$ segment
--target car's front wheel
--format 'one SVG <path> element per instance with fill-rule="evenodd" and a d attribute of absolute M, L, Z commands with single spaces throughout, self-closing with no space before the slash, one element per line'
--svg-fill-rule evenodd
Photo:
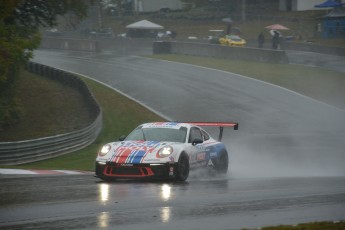
<path fill-rule="evenodd" d="M 189 158 L 186 154 L 182 153 L 179 158 L 178 163 L 176 169 L 176 180 L 179 181 L 184 181 L 188 178 L 189 174 Z"/>

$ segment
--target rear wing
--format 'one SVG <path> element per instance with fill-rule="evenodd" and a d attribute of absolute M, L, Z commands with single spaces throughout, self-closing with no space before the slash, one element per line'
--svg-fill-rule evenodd
<path fill-rule="evenodd" d="M 218 141 L 221 141 L 223 135 L 223 131 L 224 127 L 232 127 L 235 129 L 233 130 L 238 130 L 239 124 L 235 122 L 184 122 L 186 123 L 198 126 L 213 127 L 219 127 L 220 130 L 219 134 Z"/>

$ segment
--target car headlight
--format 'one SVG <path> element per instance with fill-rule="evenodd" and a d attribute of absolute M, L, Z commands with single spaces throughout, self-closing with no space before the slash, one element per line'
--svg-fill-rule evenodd
<path fill-rule="evenodd" d="M 166 157 L 172 154 L 173 152 L 173 148 L 170 146 L 166 146 L 162 148 L 161 148 L 158 153 L 158 156 L 164 158 L 162 157 Z"/>
<path fill-rule="evenodd" d="M 104 145 L 101 149 L 98 154 L 101 156 L 104 156 L 105 155 L 110 151 L 111 147 L 108 143 L 107 145 Z"/>

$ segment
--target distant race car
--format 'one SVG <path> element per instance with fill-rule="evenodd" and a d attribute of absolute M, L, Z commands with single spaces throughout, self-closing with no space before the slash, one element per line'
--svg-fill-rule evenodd
<path fill-rule="evenodd" d="M 230 46 L 244 46 L 246 45 L 246 41 L 242 38 L 237 35 L 225 35 L 225 36 L 220 38 L 219 41 L 219 42 L 221 45 Z"/>
<path fill-rule="evenodd" d="M 236 131 L 238 128 L 238 123 L 226 122 L 190 122 L 186 123 L 174 122 L 156 122 L 142 124 L 132 131 L 127 137 L 123 137 L 117 142 L 112 142 L 104 145 L 99 151 L 96 160 L 95 176 L 105 180 L 111 180 L 119 178 L 170 178 L 179 181 L 184 181 L 188 178 L 190 169 L 200 168 L 201 167 L 214 169 L 219 174 L 226 174 L 228 170 L 228 153 L 224 144 L 220 142 L 222 137 L 224 127 L 233 127 Z M 215 140 L 203 129 L 199 126 L 212 126 L 220 128 L 219 139 Z"/>

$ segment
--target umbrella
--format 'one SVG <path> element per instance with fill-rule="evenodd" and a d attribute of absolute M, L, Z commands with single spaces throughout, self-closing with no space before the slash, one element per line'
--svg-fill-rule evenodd
<path fill-rule="evenodd" d="M 225 18 L 224 18 L 220 21 L 228 23 L 232 23 L 234 21 L 229 17 Z"/>
<path fill-rule="evenodd" d="M 272 24 L 274 25 L 270 25 L 265 27 L 266 29 L 277 30 L 288 30 L 290 29 L 282 25 L 278 24 Z"/>
<path fill-rule="evenodd" d="M 280 37 L 283 35 L 277 30 L 270 30 L 270 33 L 273 37 L 275 34 L 276 32 L 279 36 Z"/>

